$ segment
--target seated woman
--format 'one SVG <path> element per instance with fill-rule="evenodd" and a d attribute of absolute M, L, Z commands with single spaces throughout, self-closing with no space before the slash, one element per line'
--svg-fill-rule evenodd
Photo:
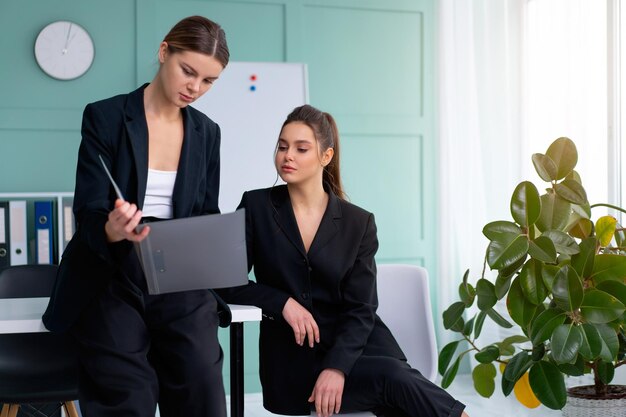
<path fill-rule="evenodd" d="M 338 130 L 332 116 L 308 105 L 295 108 L 284 123 L 278 141 L 275 157 L 276 170 L 286 184 L 244 193 L 240 206 L 246 209 L 246 226 L 249 266 L 254 268 L 256 283 L 220 291 L 227 302 L 255 305 L 263 309 L 260 339 L 260 373 L 265 408 L 274 413 L 292 415 L 309 415 L 313 407 L 320 416 L 326 417 L 341 411 L 372 411 L 378 415 L 423 417 L 466 416 L 463 405 L 408 365 L 403 353 L 389 330 L 377 315 L 376 267 L 374 258 L 378 245 L 374 215 L 345 201 L 340 179 Z"/>

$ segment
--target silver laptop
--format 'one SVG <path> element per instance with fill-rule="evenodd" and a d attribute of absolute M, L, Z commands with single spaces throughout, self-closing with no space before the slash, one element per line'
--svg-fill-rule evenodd
<path fill-rule="evenodd" d="M 138 226 L 139 231 L 148 224 L 151 230 L 147 237 L 141 242 L 134 244 L 137 251 L 146 277 L 149 294 L 159 294 L 190 290 L 219 288 L 245 285 L 248 281 L 247 257 L 245 235 L 245 208 L 231 213 L 206 215 L 148 223 Z"/>

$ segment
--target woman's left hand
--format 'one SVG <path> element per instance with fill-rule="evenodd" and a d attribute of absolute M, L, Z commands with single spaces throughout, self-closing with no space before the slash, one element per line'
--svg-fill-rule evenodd
<path fill-rule="evenodd" d="M 329 368 L 322 371 L 318 377 L 312 393 L 308 400 L 310 402 L 314 402 L 317 415 L 320 417 L 329 417 L 334 413 L 339 413 L 341 405 L 345 379 L 345 375 L 342 371 L 335 369 Z"/>

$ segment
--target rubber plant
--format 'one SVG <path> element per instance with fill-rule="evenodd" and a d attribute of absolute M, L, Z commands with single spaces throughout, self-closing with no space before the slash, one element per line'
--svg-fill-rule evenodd
<path fill-rule="evenodd" d="M 443 314 L 443 327 L 458 334 L 458 339 L 448 344 L 440 351 L 438 366 L 444 388 L 449 386 L 456 376 L 462 358 L 471 353 L 476 359 L 471 373 L 476 391 L 484 397 L 490 397 L 495 390 L 496 364 L 501 370 L 501 388 L 505 396 L 514 391 L 522 402 L 530 407 L 542 404 L 552 409 L 562 409 L 566 403 L 567 393 L 564 377 L 593 373 L 594 385 L 581 389 L 596 398 L 607 398 L 626 393 L 626 387 L 610 385 L 616 369 L 626 363 L 625 311 L 626 297 L 626 233 L 614 217 L 607 215 L 591 220 L 594 207 L 604 206 L 621 213 L 625 210 L 608 204 L 589 204 L 580 176 L 574 169 L 578 160 L 577 146 L 569 139 L 562 137 L 554 141 L 544 154 L 536 153 L 531 158 L 539 177 L 549 184 L 543 195 L 529 180 L 519 183 L 513 192 L 510 202 L 511 220 L 493 221 L 484 226 L 483 233 L 488 240 L 482 273 L 473 286 L 466 271 L 459 286 L 459 300 L 451 304 Z M 485 346 L 478 346 L 478 340 L 486 318 L 516 334 Z M 499 300 L 505 300 L 508 316 L 499 314 L 494 307 Z M 470 316 L 469 310 L 475 303 L 477 313 Z M 486 273 L 486 265 L 494 272 Z"/>

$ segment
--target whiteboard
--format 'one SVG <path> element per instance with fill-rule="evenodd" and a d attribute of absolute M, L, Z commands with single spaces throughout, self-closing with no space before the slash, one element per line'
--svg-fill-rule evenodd
<path fill-rule="evenodd" d="M 221 129 L 221 162 L 219 207 L 223 213 L 234 211 L 239 203 L 244 191 L 272 186 L 278 179 L 274 165 L 274 152 L 281 126 L 289 113 L 296 107 L 308 102 L 306 65 L 292 63 L 230 62 L 211 89 L 192 105 L 218 123 Z"/>

